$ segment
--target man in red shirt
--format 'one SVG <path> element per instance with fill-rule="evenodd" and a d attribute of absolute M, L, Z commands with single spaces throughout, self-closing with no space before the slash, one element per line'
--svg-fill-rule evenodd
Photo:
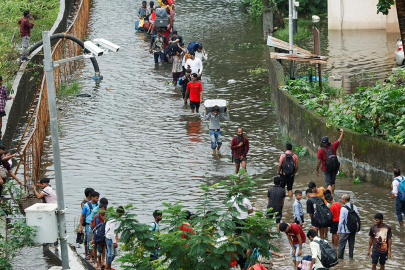
<path fill-rule="evenodd" d="M 187 95 L 188 97 L 189 95 L 191 112 L 192 112 L 193 114 L 195 109 L 198 114 L 199 112 L 200 103 L 203 101 L 203 93 L 202 84 L 198 81 L 197 80 L 198 75 L 196 73 L 192 73 L 194 74 L 191 74 L 192 81 L 187 84 L 185 99 L 185 103 L 187 100 Z"/>
<path fill-rule="evenodd" d="M 26 57 L 27 55 L 27 50 L 29 46 L 30 36 L 30 31 L 34 26 L 33 22 L 33 18 L 31 15 L 29 10 L 27 10 L 23 12 L 24 16 L 18 21 L 18 24 L 20 24 L 20 36 L 22 39 L 22 56 L 21 61 L 30 60 Z"/>
<path fill-rule="evenodd" d="M 326 194 L 328 195 L 325 195 L 325 198 L 329 206 L 329 204 L 331 204 L 329 207 L 332 213 L 333 218 L 333 222 L 331 227 L 330 229 L 330 233 L 332 233 L 332 244 L 337 247 L 338 246 L 339 238 L 337 234 L 340 216 L 341 205 L 340 202 L 334 202 L 333 198 L 330 194 Z"/>
<path fill-rule="evenodd" d="M 292 249 L 292 253 L 291 254 L 295 268 L 293 269 L 297 269 L 299 264 L 302 259 L 301 254 L 302 256 L 302 252 L 303 246 L 306 241 L 306 236 L 301 227 L 300 225 L 294 224 L 281 223 L 279 227 L 280 231 L 285 233 L 287 236 L 290 245 Z"/>
<path fill-rule="evenodd" d="M 327 172 L 326 167 L 326 157 L 327 155 L 324 149 L 328 150 L 328 152 L 331 146 L 333 155 L 336 155 L 337 150 L 344 137 L 344 133 L 343 129 L 338 130 L 341 132 L 340 136 L 338 140 L 331 144 L 329 141 L 327 136 L 322 137 L 322 139 L 320 147 L 318 151 L 317 163 L 316 170 L 316 174 L 319 178 L 319 169 L 321 165 L 322 163 L 322 165 L 321 169 L 324 175 L 324 178 L 327 189 L 331 190 L 332 196 L 334 193 L 336 176 L 338 171 L 334 172 Z"/>
<path fill-rule="evenodd" d="M 249 150 L 249 141 L 247 137 L 243 136 L 243 131 L 242 127 L 237 129 L 237 134 L 238 136 L 233 138 L 231 142 L 232 155 L 233 159 L 235 162 L 235 174 L 238 174 L 240 167 L 242 163 L 242 167 L 246 172 L 247 158 L 246 156 Z"/>

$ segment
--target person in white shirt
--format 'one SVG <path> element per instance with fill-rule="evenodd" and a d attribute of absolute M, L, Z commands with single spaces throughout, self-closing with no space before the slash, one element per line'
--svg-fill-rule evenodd
<path fill-rule="evenodd" d="M 239 213 L 239 216 L 235 217 L 239 220 L 235 222 L 236 223 L 236 227 L 243 227 L 243 223 L 249 215 L 249 214 L 253 213 L 254 210 L 250 201 L 248 198 L 243 198 L 242 203 L 241 205 L 246 209 L 241 209 L 239 205 L 241 203 L 237 201 L 237 197 L 239 196 L 235 196 L 232 198 L 233 204 L 233 208 L 234 206 Z M 235 231 L 236 234 L 241 234 L 242 230 L 241 228 L 237 228 Z M 238 221 L 242 221 L 241 223 L 239 222 Z M 240 196 L 244 194 L 239 195 Z"/>
<path fill-rule="evenodd" d="M 397 218 L 400 225 L 402 227 L 404 227 L 402 213 L 405 217 L 405 201 L 402 201 L 398 196 L 399 190 L 398 190 L 400 182 L 404 181 L 405 179 L 401 174 L 400 170 L 398 169 L 394 169 L 394 179 L 392 183 L 392 189 L 391 194 L 392 192 L 392 198 L 395 199 L 395 206 Z"/>
<path fill-rule="evenodd" d="M 309 269 L 319 270 L 324 269 L 328 269 L 322 265 L 321 260 L 321 254 L 320 245 L 316 242 L 325 241 L 323 240 L 317 236 L 317 232 L 315 230 L 311 229 L 307 232 L 307 236 L 310 240 L 311 241 L 310 246 L 312 258 L 311 264 Z"/>
<path fill-rule="evenodd" d="M 57 197 L 55 192 L 49 185 L 50 179 L 46 178 L 44 178 L 40 180 L 39 185 L 41 187 L 42 191 L 40 194 L 36 189 L 35 183 L 33 186 L 33 189 L 35 194 L 38 199 L 45 198 L 45 202 L 48 203 L 58 204 L 57 203 Z"/>
<path fill-rule="evenodd" d="M 197 48 L 197 51 L 195 51 L 195 57 L 200 59 L 203 60 L 207 60 L 207 55 L 204 49 L 199 45 Z"/>
<path fill-rule="evenodd" d="M 187 69 L 191 69 L 192 73 L 196 73 L 198 75 L 197 78 L 199 80 L 201 79 L 202 71 L 203 71 L 203 67 L 201 59 L 195 57 L 195 53 L 193 52 L 189 52 L 189 56 L 190 55 L 185 64 L 185 68 Z"/>
<path fill-rule="evenodd" d="M 107 249 L 107 265 L 106 270 L 111 270 L 112 268 L 111 267 L 112 263 L 117 255 L 117 251 L 119 239 L 118 235 L 116 232 L 120 225 L 120 222 L 114 219 L 107 221 L 105 228 L 105 237 Z M 116 211 L 120 217 L 125 213 L 124 207 L 120 206 L 119 206 Z"/>

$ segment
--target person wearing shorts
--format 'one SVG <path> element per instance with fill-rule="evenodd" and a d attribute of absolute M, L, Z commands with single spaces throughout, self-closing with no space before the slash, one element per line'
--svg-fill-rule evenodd
<path fill-rule="evenodd" d="M 242 165 L 242 167 L 245 171 L 246 173 L 247 158 L 246 156 L 249 150 L 249 141 L 247 137 L 243 135 L 243 128 L 238 128 L 237 131 L 237 136 L 232 139 L 231 144 L 232 156 L 233 160 L 235 163 L 235 174 L 239 173 L 240 166 Z"/>
<path fill-rule="evenodd" d="M 371 247 L 373 247 L 371 255 L 372 263 L 372 270 L 376 270 L 378 262 L 380 265 L 380 270 L 384 270 L 386 261 L 391 255 L 392 236 L 391 227 L 383 223 L 383 214 L 377 213 L 374 217 L 375 224 L 370 228 L 369 235 L 370 237 L 368 251 L 367 255 L 370 257 Z"/>
<path fill-rule="evenodd" d="M 302 229 L 299 225 L 295 224 L 293 224 L 281 223 L 279 226 L 279 230 L 287 235 L 288 240 L 292 250 L 291 251 L 291 257 L 293 261 L 295 269 L 297 269 L 300 262 L 301 262 L 302 258 L 302 252 L 304 245 L 306 241 L 306 236 Z"/>
<path fill-rule="evenodd" d="M 331 211 L 333 218 L 333 220 L 332 225 L 330 229 L 330 233 L 332 234 L 332 243 L 334 246 L 338 246 L 339 237 L 337 236 L 339 222 L 340 216 L 341 204 L 338 202 L 334 202 L 333 197 L 332 198 L 331 194 L 328 194 L 326 195 L 325 196 L 325 200 L 327 201 L 328 205 L 331 204 L 329 207 Z"/>
<path fill-rule="evenodd" d="M 272 209 L 271 212 L 267 212 L 267 217 L 270 218 L 276 217 L 276 221 L 277 225 L 279 225 L 281 221 L 282 216 L 282 212 L 286 195 L 285 193 L 285 189 L 280 187 L 280 177 L 276 176 L 275 178 L 274 176 L 274 186 L 269 189 L 267 194 L 267 198 L 268 202 L 267 209 Z"/>
<path fill-rule="evenodd" d="M 198 114 L 199 112 L 200 103 L 203 101 L 203 92 L 202 85 L 197 79 L 198 74 L 194 73 L 191 74 L 192 81 L 187 84 L 186 93 L 186 97 L 189 96 L 191 112 L 194 113 L 195 110 Z M 186 103 L 187 99 L 185 97 L 184 102 Z"/>
<path fill-rule="evenodd" d="M 293 195 L 292 188 L 293 190 L 294 179 L 296 172 L 297 174 L 298 168 L 298 157 L 297 155 L 292 153 L 292 144 L 287 142 L 286 147 L 286 152 L 281 155 L 279 160 L 278 171 L 281 178 L 281 185 L 280 185 L 283 189 L 287 184 L 287 189 L 289 198 L 291 199 Z M 295 170 L 292 175 L 287 175 L 283 174 L 282 166 L 285 159 L 286 155 L 292 155 L 293 163 L 294 161 L 294 166 Z"/>
<path fill-rule="evenodd" d="M 327 172 L 326 167 L 326 153 L 324 149 L 329 150 L 331 146 L 332 148 L 332 152 L 335 156 L 339 146 L 343 139 L 344 135 L 343 129 L 339 129 L 341 134 L 338 140 L 331 144 L 329 141 L 327 136 L 322 137 L 320 148 L 319 147 L 318 152 L 316 170 L 316 174 L 319 178 L 319 169 L 321 166 L 321 171 L 323 172 L 326 188 L 330 190 L 333 196 L 334 193 L 336 176 L 338 172 Z"/>

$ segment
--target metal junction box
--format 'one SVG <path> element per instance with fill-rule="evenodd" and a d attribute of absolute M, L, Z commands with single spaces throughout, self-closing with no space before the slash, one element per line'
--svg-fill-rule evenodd
<path fill-rule="evenodd" d="M 27 225 L 31 226 L 35 226 L 37 231 L 35 236 L 33 238 L 34 243 L 53 243 L 57 241 L 58 235 L 58 225 L 56 213 L 57 208 L 57 204 L 47 203 L 37 203 L 25 209 Z"/>

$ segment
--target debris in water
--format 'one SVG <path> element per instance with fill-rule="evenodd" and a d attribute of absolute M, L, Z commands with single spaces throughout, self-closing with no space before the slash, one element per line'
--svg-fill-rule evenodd
<path fill-rule="evenodd" d="M 77 94 L 76 97 L 91 97 L 91 95 L 87 93 L 83 93 L 81 94 Z"/>
<path fill-rule="evenodd" d="M 236 82 L 236 80 L 232 79 L 231 79 L 226 82 L 229 84 L 237 83 Z"/>
<path fill-rule="evenodd" d="M 106 87 L 106 90 L 110 91 L 114 89 L 112 87 L 108 87 L 107 89 Z"/>

